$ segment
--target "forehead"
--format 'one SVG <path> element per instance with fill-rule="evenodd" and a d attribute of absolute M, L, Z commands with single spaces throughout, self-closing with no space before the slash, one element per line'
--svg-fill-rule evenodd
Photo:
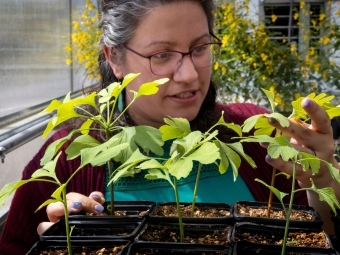
<path fill-rule="evenodd" d="M 193 1 L 187 1 L 183 2 L 175 2 L 156 7 L 149 12 L 146 16 L 142 18 L 130 42 L 137 46 L 143 47 L 147 47 L 158 42 L 167 42 L 171 44 L 178 45 L 192 43 L 198 38 L 210 33 L 209 32 L 207 17 L 200 3 Z"/>

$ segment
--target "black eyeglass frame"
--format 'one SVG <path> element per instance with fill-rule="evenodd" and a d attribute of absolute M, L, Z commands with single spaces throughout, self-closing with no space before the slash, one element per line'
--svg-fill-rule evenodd
<path fill-rule="evenodd" d="M 144 55 L 132 49 L 125 44 L 123 43 L 119 45 L 119 46 L 123 47 L 128 50 L 136 54 L 141 57 L 149 59 L 149 63 L 151 72 L 156 75 L 166 75 L 171 73 L 163 74 L 157 74 L 153 72 L 151 65 L 151 58 L 156 55 L 165 52 L 173 52 L 180 53 L 182 56 L 182 60 L 184 56 L 189 55 L 191 60 L 194 65 L 195 66 L 196 66 L 192 58 L 192 54 L 196 49 L 206 45 L 210 45 L 215 44 L 221 46 L 222 44 L 221 40 L 219 38 L 212 34 L 212 37 L 216 39 L 219 42 L 213 42 L 202 44 L 198 46 L 187 52 L 182 52 L 173 50 L 171 51 L 162 51 L 148 55 Z M 211 66 L 213 63 L 210 65 L 204 67 L 206 67 Z M 175 71 L 178 69 L 174 70 Z"/>

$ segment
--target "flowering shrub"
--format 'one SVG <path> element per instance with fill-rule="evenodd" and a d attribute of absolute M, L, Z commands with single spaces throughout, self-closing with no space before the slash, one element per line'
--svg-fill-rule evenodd
<path fill-rule="evenodd" d="M 84 68 L 89 78 L 94 78 L 99 80 L 100 76 L 98 70 L 98 66 L 99 44 L 98 46 L 101 31 L 98 27 L 98 23 L 100 18 L 98 11 L 95 6 L 90 0 L 86 0 L 85 7 L 82 13 L 78 18 L 79 19 L 73 22 L 72 44 L 66 45 L 66 51 L 72 53 L 71 56 L 73 56 L 80 68 Z M 72 59 L 70 58 L 66 60 L 67 64 L 72 64 Z"/>
<path fill-rule="evenodd" d="M 333 60 L 340 43 L 340 34 L 338 26 L 330 23 L 330 18 L 326 17 L 324 13 L 319 14 L 318 19 L 311 19 L 313 30 L 303 24 L 299 19 L 299 10 L 295 10 L 293 18 L 298 25 L 302 26 L 303 31 L 303 45 L 309 45 L 309 39 L 314 32 L 319 33 L 322 29 L 322 36 L 302 52 L 297 50 L 296 44 L 289 44 L 285 38 L 281 41 L 270 39 L 270 34 L 263 23 L 250 19 L 249 10 L 249 0 L 244 0 L 235 2 L 221 4 L 215 14 L 216 18 L 217 36 L 222 39 L 221 55 L 219 61 L 214 67 L 214 74 L 222 100 L 226 98 L 235 101 L 249 100 L 258 104 L 262 99 L 260 87 L 277 93 L 275 100 L 283 111 L 290 111 L 290 105 L 285 103 L 297 98 L 302 94 L 308 94 L 312 92 L 333 92 L 335 88 L 340 88 L 339 71 L 339 65 Z M 312 9 L 309 13 L 305 11 L 307 4 L 301 0 L 300 5 L 303 15 L 312 15 Z M 273 13 L 270 20 L 264 21 L 269 24 L 274 24 L 277 18 Z M 336 15 L 340 15 L 339 10 Z M 324 46 L 320 51 L 320 46 Z"/>
<path fill-rule="evenodd" d="M 298 50 L 296 44 L 290 44 L 285 37 L 282 41 L 272 40 L 264 24 L 275 24 L 277 17 L 273 14 L 270 19 L 261 23 L 250 18 L 249 0 L 239 0 L 220 4 L 215 12 L 217 36 L 222 39 L 221 55 L 219 61 L 213 66 L 213 74 L 219 89 L 220 100 L 244 101 L 249 100 L 258 105 L 263 98 L 261 88 L 271 91 L 275 91 L 275 101 L 279 106 L 281 111 L 291 111 L 291 105 L 285 103 L 297 98 L 302 94 L 317 93 L 323 92 L 333 94 L 335 89 L 340 89 L 340 67 L 336 60 L 336 55 L 340 45 L 340 28 L 323 13 L 319 14 L 317 18 L 311 18 L 312 30 L 301 21 L 300 15 L 313 15 L 313 10 L 307 12 L 305 1 L 301 1 L 299 8 L 304 11 L 294 10 L 293 20 L 303 32 L 303 45 L 310 45 L 302 51 Z M 79 67 L 84 68 L 89 77 L 99 79 L 97 58 L 99 53 L 98 43 L 101 31 L 98 27 L 99 17 L 98 11 L 90 0 L 86 0 L 86 5 L 78 20 L 73 22 L 72 44 L 66 46 L 66 50 L 72 54 Z M 318 34 L 318 40 L 309 41 L 314 32 Z M 340 17 L 340 9 L 332 11 L 336 17 Z M 72 59 L 66 60 L 70 64 Z M 330 6 L 329 0 L 326 6 Z"/>

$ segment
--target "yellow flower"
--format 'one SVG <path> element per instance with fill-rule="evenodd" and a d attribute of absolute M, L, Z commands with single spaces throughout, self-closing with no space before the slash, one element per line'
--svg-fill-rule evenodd
<path fill-rule="evenodd" d="M 70 59 L 66 59 L 66 63 L 67 65 L 71 65 L 72 64 L 72 60 Z"/>
<path fill-rule="evenodd" d="M 277 16 L 273 14 L 272 13 L 271 18 L 273 23 L 277 20 Z"/>
<path fill-rule="evenodd" d="M 219 63 L 217 61 L 214 66 L 214 70 L 218 70 L 219 66 Z"/>
<path fill-rule="evenodd" d="M 265 81 L 267 79 L 266 76 L 262 76 L 262 80 Z"/>
<path fill-rule="evenodd" d="M 321 13 L 319 17 L 320 22 L 321 21 L 325 18 L 325 14 L 323 13 Z"/>
<path fill-rule="evenodd" d="M 299 17 L 299 13 L 294 13 L 294 17 L 293 15 L 294 20 L 297 20 Z"/>

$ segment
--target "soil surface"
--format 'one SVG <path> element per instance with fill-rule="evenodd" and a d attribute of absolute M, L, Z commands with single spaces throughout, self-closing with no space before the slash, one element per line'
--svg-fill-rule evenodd
<path fill-rule="evenodd" d="M 72 254 L 75 255 L 116 255 L 126 246 L 123 245 L 112 248 L 106 248 L 96 249 L 83 247 L 81 248 L 74 248 Z M 66 255 L 68 254 L 67 249 L 59 249 L 55 248 L 57 249 L 50 249 L 42 251 L 34 251 L 30 254 L 35 255 Z"/>
<path fill-rule="evenodd" d="M 213 228 L 208 225 L 205 228 L 201 225 L 185 225 L 184 230 L 184 243 L 204 244 L 227 245 L 228 243 L 228 235 L 231 230 L 231 226 L 222 225 Z M 145 241 L 166 242 L 180 242 L 180 232 L 178 226 L 151 225 L 149 224 L 145 230 L 138 239 Z"/>
<path fill-rule="evenodd" d="M 287 245 L 292 246 L 312 247 L 327 248 L 331 248 L 324 232 L 316 232 L 308 231 L 304 232 L 300 231 L 298 232 L 293 232 L 288 234 Z M 279 234 L 267 233 L 267 234 L 251 232 L 246 232 L 246 230 L 242 230 L 236 232 L 235 240 L 240 241 L 245 240 L 253 243 L 268 244 L 282 245 L 283 241 L 283 234 Z"/>
<path fill-rule="evenodd" d="M 221 251 L 222 252 L 217 251 L 211 252 L 204 252 L 192 251 L 184 252 L 172 251 L 156 250 L 150 249 L 150 250 L 138 252 L 136 252 L 138 251 L 130 253 L 133 255 L 148 255 L 157 254 L 161 254 L 182 255 L 220 255 L 226 255 L 229 253 L 225 252 Z"/>
<path fill-rule="evenodd" d="M 267 208 L 265 207 L 261 208 L 255 207 L 251 207 L 246 205 L 242 205 L 240 203 L 237 207 L 237 212 L 238 214 L 252 217 L 267 217 Z M 291 215 L 290 219 L 292 220 L 311 221 L 314 219 L 314 215 L 306 211 L 296 210 L 293 209 Z M 283 210 L 277 209 L 271 209 L 270 212 L 270 218 L 280 219 L 284 219 L 286 218 L 284 213 Z"/>
<path fill-rule="evenodd" d="M 195 206 L 194 215 L 193 217 L 207 218 L 211 218 L 222 217 L 230 216 L 230 211 L 228 210 L 218 209 L 211 207 L 199 207 Z M 154 216 L 178 217 L 177 205 L 162 205 L 158 207 L 157 208 L 153 213 Z M 180 205 L 182 216 L 183 217 L 191 217 L 191 212 L 192 206 L 190 205 Z"/>

